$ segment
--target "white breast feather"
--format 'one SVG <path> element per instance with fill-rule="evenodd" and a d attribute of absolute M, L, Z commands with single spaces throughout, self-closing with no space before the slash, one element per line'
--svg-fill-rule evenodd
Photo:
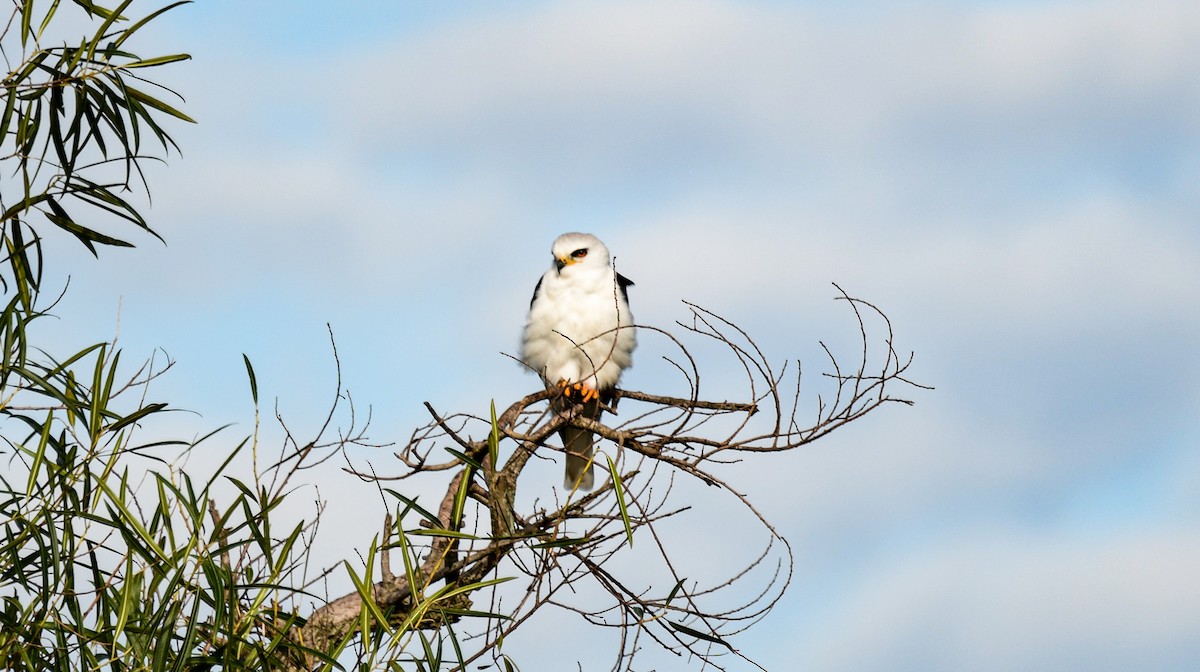
<path fill-rule="evenodd" d="M 623 294 L 616 284 L 614 270 L 607 266 L 595 269 L 573 268 L 571 273 L 559 273 L 553 268 L 543 276 L 538 294 L 531 307 L 522 345 L 522 359 L 551 383 L 562 380 L 585 383 L 597 389 L 608 389 L 617 383 L 623 370 L 631 366 L 633 349 L 636 343 L 631 315 Z"/>

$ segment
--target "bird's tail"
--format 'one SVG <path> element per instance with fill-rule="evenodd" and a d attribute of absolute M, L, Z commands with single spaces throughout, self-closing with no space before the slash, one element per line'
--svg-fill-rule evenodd
<path fill-rule="evenodd" d="M 593 446 L 593 435 L 590 431 L 573 427 L 568 427 L 561 430 L 560 434 L 566 451 L 566 463 L 564 481 L 564 487 L 569 490 L 576 488 L 583 490 L 591 490 L 594 485 L 594 472 L 592 464 Z"/>
<path fill-rule="evenodd" d="M 568 426 L 562 428 L 559 433 L 566 455 L 566 464 L 564 480 L 564 487 L 568 489 L 591 490 L 594 485 L 594 473 L 592 462 L 594 437 L 591 431 L 575 427 Z M 594 398 L 582 404 L 580 416 L 598 420 L 602 411 L 600 399 Z M 574 405 L 570 400 L 560 397 L 552 402 L 552 407 L 558 412 L 565 412 Z"/>

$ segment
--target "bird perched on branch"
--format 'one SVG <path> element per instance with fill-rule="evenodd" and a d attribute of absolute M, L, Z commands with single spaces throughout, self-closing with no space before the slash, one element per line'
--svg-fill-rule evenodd
<path fill-rule="evenodd" d="M 631 366 L 636 341 L 626 290 L 633 282 L 616 272 L 611 264 L 608 248 L 594 235 L 582 233 L 566 233 L 557 238 L 552 245 L 553 265 L 542 277 L 535 288 L 521 346 L 521 357 L 525 364 L 540 374 L 548 386 L 557 386 L 563 394 L 551 398 L 551 407 L 557 412 L 568 412 L 576 404 L 582 405 L 579 414 L 598 421 L 603 405 L 613 401 L 612 393 L 623 371 Z M 593 434 L 588 430 L 567 426 L 559 431 L 567 454 L 564 484 L 567 488 L 591 489 L 594 479 L 592 466 Z"/>

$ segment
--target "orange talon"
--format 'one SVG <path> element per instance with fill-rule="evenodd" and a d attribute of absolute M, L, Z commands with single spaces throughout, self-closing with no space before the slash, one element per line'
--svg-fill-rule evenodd
<path fill-rule="evenodd" d="M 582 403 L 586 403 L 600 396 L 597 390 L 583 383 L 572 383 L 565 379 L 561 379 L 557 384 L 561 389 L 564 397 L 571 398 L 577 394 Z"/>
<path fill-rule="evenodd" d="M 574 386 L 579 393 L 583 403 L 586 403 L 594 399 L 598 398 L 599 395 L 596 389 L 581 383 Z"/>

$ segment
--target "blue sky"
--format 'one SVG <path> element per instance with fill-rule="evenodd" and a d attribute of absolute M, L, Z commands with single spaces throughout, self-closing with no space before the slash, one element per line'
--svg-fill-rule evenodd
<path fill-rule="evenodd" d="M 152 172 L 151 222 L 168 243 L 63 260 L 74 278 L 53 337 L 80 346 L 119 328 L 127 358 L 165 348 L 179 365 L 156 389 L 161 397 L 199 413 L 178 420 L 188 433 L 231 422 L 253 426 L 240 354 L 254 359 L 262 391 L 302 428 L 315 425 L 334 384 L 325 323 L 336 333 L 346 385 L 375 415 L 375 440 L 402 441 L 425 418 L 419 404 L 479 413 L 536 385 L 500 352 L 514 353 L 531 289 L 557 233 L 586 229 L 604 238 L 635 286 L 631 301 L 639 322 L 666 327 L 687 316 L 682 299 L 708 307 L 744 326 L 777 361 L 798 356 L 815 369 L 821 341 L 849 345 L 853 324 L 833 299 L 833 281 L 886 309 L 903 349 L 917 351 L 912 377 L 937 388 L 793 454 L 765 457 L 742 468 L 745 490 L 789 539 L 799 559 L 792 589 L 770 618 L 735 644 L 770 670 L 1194 670 L 1200 663 L 1200 237 L 1200 7 L 1188 2 L 541 2 L 507 4 L 242 2 L 205 0 L 172 12 L 141 50 L 188 51 L 194 60 L 164 72 L 200 123 L 175 132 L 184 154 Z M 329 473 L 336 543 L 365 544 L 376 523 L 353 524 L 374 499 Z M 647 338 L 624 383 L 653 393 L 660 350 Z M 585 669 L 608 669 L 609 648 L 579 628 L 577 648 Z M 536 668 L 546 648 L 532 635 L 509 651 Z M 363 457 L 386 469 L 385 451 Z"/>

